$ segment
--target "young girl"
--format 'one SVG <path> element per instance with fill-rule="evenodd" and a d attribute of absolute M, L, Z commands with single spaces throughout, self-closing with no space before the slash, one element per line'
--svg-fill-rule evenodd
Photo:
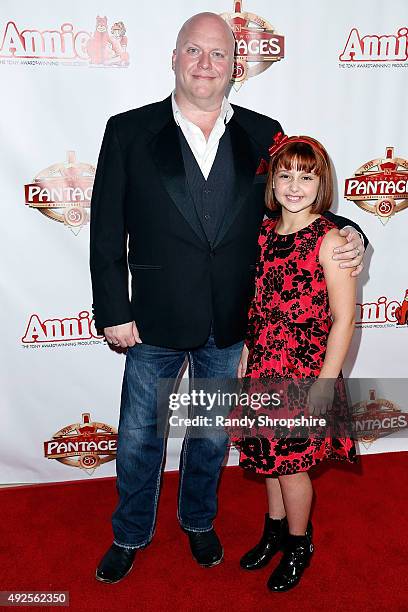
<path fill-rule="evenodd" d="M 273 377 L 278 379 L 317 378 L 309 393 L 309 405 L 314 406 L 314 415 L 323 413 L 334 397 L 334 382 L 341 374 L 341 368 L 347 353 L 353 332 L 355 304 L 355 280 L 348 269 L 341 269 L 332 257 L 333 248 L 346 244 L 334 224 L 321 215 L 332 205 L 333 182 L 328 154 L 320 143 L 308 136 L 288 137 L 280 135 L 270 150 L 271 160 L 266 191 L 266 205 L 273 211 L 281 211 L 278 219 L 264 221 L 259 238 L 260 256 L 257 267 L 256 291 L 249 314 L 248 337 L 242 353 L 238 376 L 251 379 Z M 309 518 L 313 491 L 307 469 L 327 458 L 336 458 L 352 461 L 356 459 L 355 445 L 350 438 L 322 437 L 299 439 L 271 434 L 266 438 L 241 438 L 236 445 L 240 448 L 240 466 L 265 475 L 269 510 L 260 542 L 241 558 L 241 567 L 248 570 L 264 567 L 279 549 L 284 549 L 283 557 L 269 578 L 268 588 L 273 591 L 285 591 L 297 585 L 313 553 L 312 528 Z"/>

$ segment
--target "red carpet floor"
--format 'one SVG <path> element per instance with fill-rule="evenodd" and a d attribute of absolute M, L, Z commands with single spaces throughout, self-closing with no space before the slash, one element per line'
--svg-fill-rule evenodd
<path fill-rule="evenodd" d="M 165 474 L 155 539 L 147 549 L 138 553 L 133 571 L 118 585 L 104 585 L 94 580 L 95 565 L 111 542 L 110 516 L 116 502 L 115 484 L 113 479 L 55 485 L 46 485 L 0 490 L 2 525 L 0 544 L 0 590 L 61 590 L 70 592 L 70 610 L 203 611 L 233 610 L 237 612 L 267 611 L 271 610 L 296 612 L 323 611 L 408 611 L 407 562 L 407 453 L 393 453 L 363 457 L 358 466 L 346 467 L 336 464 L 329 469 L 324 465 L 314 477 L 315 497 L 313 512 L 315 555 L 300 584 L 290 593 L 270 594 L 265 586 L 268 575 L 279 559 L 273 560 L 270 567 L 255 573 L 241 571 L 238 564 L 241 554 L 256 542 L 262 527 L 265 504 L 263 484 L 243 474 L 239 468 L 224 469 L 220 489 L 220 509 L 216 527 L 225 547 L 225 561 L 212 569 L 199 568 L 191 557 L 186 536 L 179 530 L 175 513 L 177 473 Z"/>

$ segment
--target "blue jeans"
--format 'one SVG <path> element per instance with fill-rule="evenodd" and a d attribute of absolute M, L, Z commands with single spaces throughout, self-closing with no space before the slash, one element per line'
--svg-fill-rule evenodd
<path fill-rule="evenodd" d="M 162 470 L 165 451 L 165 439 L 157 434 L 157 387 L 159 379 L 177 379 L 187 356 L 190 378 L 235 378 L 242 348 L 242 342 L 223 349 L 217 348 L 212 334 L 204 346 L 191 350 L 178 350 L 140 344 L 128 349 L 122 391 L 117 458 L 117 487 L 120 500 L 112 518 L 114 540 L 117 545 L 132 548 L 145 547 L 153 539 Z M 211 530 L 217 507 L 217 485 L 221 468 L 226 452 L 228 438 L 225 433 L 215 436 L 199 438 L 190 437 L 187 429 L 180 457 L 178 508 L 178 518 L 182 528 L 188 531 L 202 532 Z"/>

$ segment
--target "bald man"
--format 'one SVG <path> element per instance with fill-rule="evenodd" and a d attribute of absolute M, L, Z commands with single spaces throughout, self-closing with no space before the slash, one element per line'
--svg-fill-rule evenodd
<path fill-rule="evenodd" d="M 261 160 L 268 160 L 268 148 L 276 133 L 283 130 L 277 121 L 229 103 L 225 96 L 233 70 L 235 41 L 229 26 L 216 14 L 203 13 L 190 18 L 180 29 L 172 59 L 176 90 L 165 100 L 109 118 L 100 152 L 91 205 L 91 267 L 95 322 L 112 346 L 127 350 L 121 402 L 117 463 L 118 505 L 112 517 L 114 541 L 97 568 L 96 579 L 109 583 L 117 582 L 131 571 L 137 550 L 146 547 L 153 538 L 166 441 L 157 432 L 158 411 L 169 406 L 158 406 L 157 390 L 159 378 L 176 381 L 187 359 L 190 378 L 235 378 L 246 331 L 248 303 L 251 296 L 257 251 L 258 232 L 264 215 L 265 175 L 256 174 Z M 188 538 L 193 558 L 204 568 L 221 563 L 224 551 L 212 525 L 217 509 L 217 485 L 228 442 L 224 434 L 202 438 L 193 437 L 187 430 L 180 458 L 178 520 Z M 357 233 L 349 229 L 349 251 L 343 255 L 350 266 L 360 266 L 362 255 L 355 256 L 353 249 L 365 250 Z M 131 299 L 128 292 L 128 267 L 132 276 Z M 339 227 L 350 223 L 337 217 Z"/>

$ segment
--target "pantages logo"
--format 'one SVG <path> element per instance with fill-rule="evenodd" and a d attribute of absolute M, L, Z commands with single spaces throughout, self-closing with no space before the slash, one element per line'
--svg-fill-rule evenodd
<path fill-rule="evenodd" d="M 394 151 L 393 147 L 387 147 L 385 158 L 379 158 L 369 161 L 356 170 L 353 177 L 346 179 L 344 197 L 352 201 L 364 211 L 377 215 L 381 222 L 385 224 L 389 221 L 390 217 L 408 207 L 408 160 L 398 157 L 394 157 Z"/>
<path fill-rule="evenodd" d="M 339 57 L 339 61 L 348 63 L 373 62 L 406 62 L 408 58 L 408 27 L 402 27 L 394 34 L 390 34 L 374 35 L 376 34 L 361 35 L 357 28 L 353 28 L 350 32 L 344 48 Z"/>
<path fill-rule="evenodd" d="M 0 59 L 0 63 L 6 63 L 10 64 L 19 63 L 33 65 L 90 65 L 96 67 L 125 67 L 129 65 L 129 55 L 127 51 L 126 25 L 121 21 L 115 22 L 109 30 L 107 17 L 97 17 L 94 33 L 75 28 L 71 22 L 64 23 L 57 29 L 47 29 L 43 30 L 19 27 L 14 21 L 9 21 L 4 29 L 0 48 Z"/>
<path fill-rule="evenodd" d="M 352 412 L 353 429 L 356 438 L 367 448 L 378 439 L 390 435 L 408 427 L 408 414 L 404 412 L 392 401 L 382 398 L 376 398 L 376 394 L 375 390 L 369 390 L 369 400 L 359 402 L 353 405 Z"/>
<path fill-rule="evenodd" d="M 55 459 L 65 465 L 82 469 L 90 475 L 92 475 L 96 468 L 100 465 L 115 459 L 117 447 L 117 430 L 111 426 L 100 422 L 93 422 L 90 417 L 90 413 L 82 413 L 82 423 L 75 423 L 67 426 L 58 431 L 53 435 L 51 440 L 44 442 L 44 457 L 50 459 Z"/>
<path fill-rule="evenodd" d="M 356 304 L 356 312 L 355 323 L 357 327 L 379 328 L 386 327 L 395 327 L 408 329 L 408 288 L 403 295 L 400 301 L 385 296 L 381 296 L 375 301 Z"/>
<path fill-rule="evenodd" d="M 230 25 L 236 39 L 236 48 L 235 63 L 232 81 L 234 87 L 237 91 L 246 80 L 261 73 L 278 61 L 284 58 L 284 37 L 276 32 L 274 27 L 266 20 L 252 13 L 242 11 L 242 1 L 234 1 L 234 13 L 222 13 L 221 17 Z"/>
<path fill-rule="evenodd" d="M 67 151 L 67 161 L 56 163 L 42 170 L 34 177 L 32 182 L 25 185 L 25 204 L 30 207 L 39 210 L 42 214 L 55 221 L 62 223 L 76 235 L 80 232 L 81 228 L 89 222 L 89 215 L 87 210 L 90 206 L 95 173 L 95 169 L 93 165 L 76 161 L 76 155 L 74 151 Z"/>
<path fill-rule="evenodd" d="M 93 319 L 89 311 L 85 310 L 79 312 L 76 317 L 62 318 L 43 319 L 37 314 L 32 314 L 29 318 L 24 335 L 21 339 L 23 346 L 37 348 L 41 347 L 48 348 L 52 346 L 78 346 L 104 343 L 103 336 L 98 335 Z"/>

